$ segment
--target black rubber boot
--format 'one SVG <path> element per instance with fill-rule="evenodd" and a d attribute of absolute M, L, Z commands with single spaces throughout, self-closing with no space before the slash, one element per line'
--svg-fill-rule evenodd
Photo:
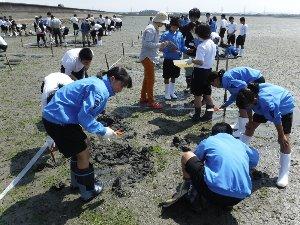
<path fill-rule="evenodd" d="M 206 110 L 204 114 L 201 118 L 200 120 L 203 122 L 208 121 L 212 119 L 213 111 L 208 111 L 208 109 L 213 109 L 214 107 L 215 106 L 206 105 Z"/>
<path fill-rule="evenodd" d="M 200 117 L 201 112 L 201 108 L 195 108 L 195 113 L 192 117 L 192 121 L 195 122 L 200 122 L 201 120 L 201 115 Z"/>
<path fill-rule="evenodd" d="M 84 201 L 88 201 L 95 197 L 101 193 L 103 189 L 103 185 L 101 181 L 96 181 L 94 175 L 94 169 L 92 164 L 91 163 L 88 169 L 80 170 L 77 167 L 76 170 L 75 177 L 77 181 L 80 192 L 81 197 Z"/>

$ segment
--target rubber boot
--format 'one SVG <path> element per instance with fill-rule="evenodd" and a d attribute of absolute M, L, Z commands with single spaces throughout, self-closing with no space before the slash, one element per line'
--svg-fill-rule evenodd
<path fill-rule="evenodd" d="M 164 96 L 166 100 L 171 100 L 170 91 L 170 84 L 165 84 L 165 96 Z"/>
<path fill-rule="evenodd" d="M 177 99 L 177 97 L 175 93 L 175 83 L 170 82 L 169 87 L 169 92 L 172 99 Z"/>
<path fill-rule="evenodd" d="M 233 136 L 237 138 L 241 138 L 239 137 L 245 132 L 246 128 L 246 124 L 248 123 L 249 119 L 247 118 L 239 117 L 238 120 L 238 131 L 237 129 L 234 133 L 233 131 Z"/>
<path fill-rule="evenodd" d="M 276 183 L 278 187 L 283 188 L 285 188 L 288 184 L 288 179 L 290 166 L 291 160 L 291 154 L 287 154 L 281 153 L 280 156 L 280 166 L 278 178 Z"/>
<path fill-rule="evenodd" d="M 75 177 L 77 181 L 80 192 L 81 197 L 84 201 L 88 201 L 95 197 L 101 193 L 103 189 L 103 185 L 101 181 L 96 181 L 94 175 L 94 169 L 91 163 L 88 169 L 80 170 L 77 168 L 76 167 Z"/>
<path fill-rule="evenodd" d="M 239 139 L 247 145 L 249 145 L 251 138 L 251 137 L 244 134 L 242 134 Z"/>
<path fill-rule="evenodd" d="M 213 111 L 208 111 L 208 109 L 213 109 L 214 107 L 215 106 L 206 105 L 206 110 L 204 114 L 201 118 L 201 121 L 205 122 L 203 121 L 208 121 L 212 119 Z"/>
<path fill-rule="evenodd" d="M 201 120 L 201 115 L 200 117 L 201 112 L 201 108 L 195 108 L 195 113 L 192 117 L 192 121 L 195 122 L 200 122 Z"/>
<path fill-rule="evenodd" d="M 71 156 L 70 164 L 70 168 L 71 182 L 70 186 L 71 190 L 75 190 L 78 189 L 78 184 L 75 177 L 75 173 L 77 166 L 77 158 L 78 157 L 74 156 L 72 158 Z"/>

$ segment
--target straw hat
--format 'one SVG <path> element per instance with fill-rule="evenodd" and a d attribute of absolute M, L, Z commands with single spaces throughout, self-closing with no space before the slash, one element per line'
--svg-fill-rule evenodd
<path fill-rule="evenodd" d="M 153 22 L 161 23 L 165 24 L 169 24 L 168 16 L 167 13 L 163 12 L 158 12 L 160 13 L 156 13 L 158 14 L 154 17 Z"/>

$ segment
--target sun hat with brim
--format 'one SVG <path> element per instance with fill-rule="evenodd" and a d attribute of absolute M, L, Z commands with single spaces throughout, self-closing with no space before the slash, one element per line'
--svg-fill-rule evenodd
<path fill-rule="evenodd" d="M 161 23 L 165 24 L 169 24 L 168 16 L 167 13 L 163 12 L 161 12 L 157 13 L 157 15 L 153 18 L 153 22 Z"/>

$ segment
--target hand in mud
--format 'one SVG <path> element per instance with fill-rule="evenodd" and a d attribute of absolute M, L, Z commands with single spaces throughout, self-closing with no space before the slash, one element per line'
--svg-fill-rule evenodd
<path fill-rule="evenodd" d="M 188 54 L 192 54 L 194 51 L 194 49 L 190 49 L 190 47 L 187 51 Z"/>
<path fill-rule="evenodd" d="M 117 137 L 117 133 L 112 129 L 110 127 L 106 127 L 106 132 L 103 137 L 108 139 L 110 142 L 110 138 L 113 138 Z"/>
<path fill-rule="evenodd" d="M 121 129 L 119 129 L 115 131 L 116 135 L 119 136 L 123 136 L 125 132 Z"/>

